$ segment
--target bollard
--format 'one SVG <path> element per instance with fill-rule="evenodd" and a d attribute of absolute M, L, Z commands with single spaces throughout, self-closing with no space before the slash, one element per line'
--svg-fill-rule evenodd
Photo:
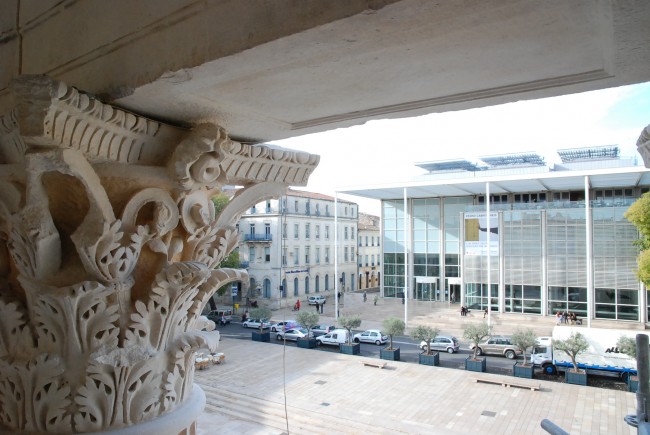
<path fill-rule="evenodd" d="M 547 419 L 543 419 L 541 423 L 541 427 L 548 433 L 554 435 L 569 435 L 569 433 L 565 431 L 554 423 Z"/>

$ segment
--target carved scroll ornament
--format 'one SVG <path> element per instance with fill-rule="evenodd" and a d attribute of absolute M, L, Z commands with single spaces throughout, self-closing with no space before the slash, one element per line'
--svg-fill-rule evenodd
<path fill-rule="evenodd" d="M 200 313 L 216 289 L 232 281 L 248 281 L 244 270 L 214 269 L 237 245 L 238 237 L 234 226 L 241 213 L 257 201 L 281 195 L 288 185 L 304 185 L 318 162 L 318 156 L 232 142 L 220 126 L 204 125 L 188 131 L 143 118 L 100 102 L 64 84 L 42 76 L 25 76 L 11 83 L 17 106 L 12 113 L 0 118 L 0 344 L 0 426 L 16 431 L 39 433 L 80 433 L 127 427 L 173 412 L 192 392 L 195 350 L 211 346 L 215 332 L 198 331 Z M 210 200 L 225 184 L 245 186 L 217 217 Z"/>

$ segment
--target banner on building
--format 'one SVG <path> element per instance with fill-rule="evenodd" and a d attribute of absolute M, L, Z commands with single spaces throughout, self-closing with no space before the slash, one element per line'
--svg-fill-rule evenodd
<path fill-rule="evenodd" d="M 465 255 L 488 255 L 488 237 L 490 246 L 490 256 L 499 256 L 499 237 L 498 216 L 497 212 L 491 213 L 488 220 L 486 212 L 469 212 L 464 214 L 465 230 Z"/>

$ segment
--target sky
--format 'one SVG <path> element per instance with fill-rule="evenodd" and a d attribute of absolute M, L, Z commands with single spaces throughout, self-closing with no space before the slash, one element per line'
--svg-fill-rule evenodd
<path fill-rule="evenodd" d="M 295 188 L 334 196 L 336 192 L 348 188 L 408 181 L 426 172 L 415 166 L 416 163 L 461 158 L 473 161 L 482 156 L 512 153 L 534 152 L 542 155 L 548 164 L 560 161 L 556 153 L 557 149 L 611 145 L 619 145 L 622 156 L 638 156 L 638 165 L 643 163 L 636 149 L 636 142 L 643 129 L 650 124 L 650 82 L 641 84 L 549 98 L 511 103 L 495 106 L 399 119 L 370 121 L 363 125 L 300 136 L 280 141 L 273 141 L 274 145 L 320 155 L 320 163 L 311 176 L 307 186 Z M 338 198 L 358 203 L 360 212 L 380 216 L 380 201 L 338 193 Z"/>

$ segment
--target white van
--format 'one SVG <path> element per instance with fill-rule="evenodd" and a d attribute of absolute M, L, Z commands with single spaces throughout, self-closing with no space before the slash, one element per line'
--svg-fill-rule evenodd
<path fill-rule="evenodd" d="M 315 337 L 319 345 L 337 345 L 344 344 L 348 343 L 348 339 L 349 335 L 348 331 L 344 329 L 337 329 L 326 334 Z"/>
<path fill-rule="evenodd" d="M 323 296 L 319 296 L 321 295 L 317 296 L 310 296 L 308 299 L 308 305 L 321 305 L 326 303 L 326 298 Z"/>

